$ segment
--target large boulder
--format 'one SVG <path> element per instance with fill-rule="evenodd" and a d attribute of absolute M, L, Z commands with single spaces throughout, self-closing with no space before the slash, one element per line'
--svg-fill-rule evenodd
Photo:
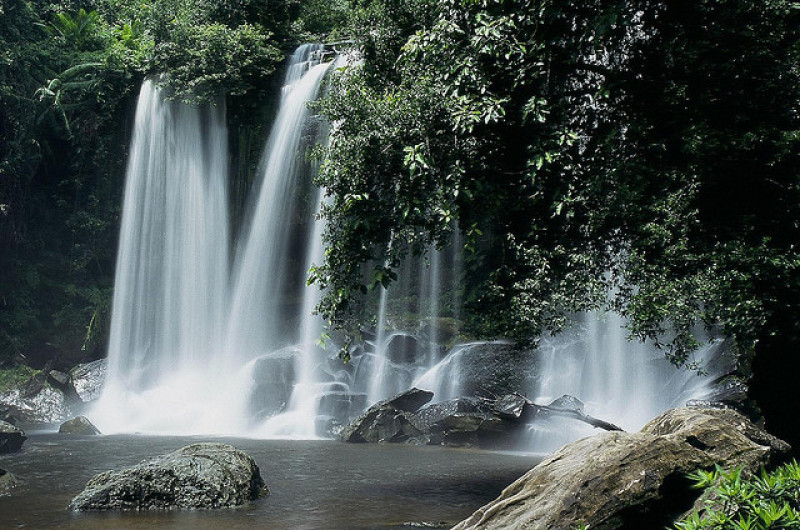
<path fill-rule="evenodd" d="M 61 424 L 59 430 L 59 434 L 82 435 L 98 435 L 102 433 L 91 423 L 89 419 L 84 416 L 79 416 Z"/>
<path fill-rule="evenodd" d="M 395 364 L 414 364 L 417 360 L 421 349 L 418 339 L 412 335 L 403 333 L 396 333 L 389 338 L 384 348 L 385 357 Z"/>
<path fill-rule="evenodd" d="M 268 493 L 258 467 L 250 456 L 229 445 L 214 443 L 203 443 L 186 446 L 174 452 L 120 471 L 110 471 L 96 475 L 87 484 L 86 488 L 70 502 L 70 509 L 79 511 L 98 510 L 127 510 L 185 508 L 222 508 L 239 506 Z"/>
<path fill-rule="evenodd" d="M 341 438 L 345 441 L 352 443 L 398 443 L 407 442 L 422 434 L 420 430 L 413 422 L 413 414 L 423 405 L 432 399 L 434 393 L 413 388 L 388 400 L 377 403 L 356 419 L 342 432 Z"/>
<path fill-rule="evenodd" d="M 294 347 L 288 347 L 283 349 L 269 353 L 255 360 L 251 371 L 253 383 L 252 392 L 250 398 L 250 406 L 255 418 L 265 418 L 283 412 L 290 400 L 296 378 L 295 358 L 301 353 Z"/>
<path fill-rule="evenodd" d="M 70 417 L 70 409 L 64 393 L 45 383 L 37 386 L 33 389 L 15 388 L 0 394 L 0 408 L 7 410 L 20 422 L 27 423 L 59 423 Z"/>
<path fill-rule="evenodd" d="M 107 370 L 107 361 L 104 359 L 78 365 L 71 369 L 69 373 L 70 380 L 70 384 L 81 401 L 86 402 L 90 402 L 100 397 Z"/>
<path fill-rule="evenodd" d="M 444 381 L 450 381 L 457 395 L 438 395 L 444 399 L 462 396 L 499 396 L 516 393 L 524 393 L 527 389 L 532 388 L 536 373 L 534 357 L 530 351 L 517 348 L 512 344 L 501 342 L 478 342 L 454 347 L 442 363 L 442 372 L 439 377 Z"/>
<path fill-rule="evenodd" d="M 598 530 L 624 528 L 661 528 L 675 520 L 680 514 L 691 507 L 700 492 L 690 488 L 685 475 L 698 469 L 720 465 L 724 467 L 740 466 L 752 471 L 788 453 L 788 445 L 758 428 L 737 412 L 723 409 L 683 408 L 671 410 L 648 423 L 639 433 L 607 432 L 566 445 L 503 491 L 500 496 L 457 525 L 454 530 L 527 528 L 572 529 L 584 524 Z"/>
<path fill-rule="evenodd" d="M 23 431 L 11 424 L 0 420 L 0 454 L 5 454 L 19 451 L 27 437 Z"/>

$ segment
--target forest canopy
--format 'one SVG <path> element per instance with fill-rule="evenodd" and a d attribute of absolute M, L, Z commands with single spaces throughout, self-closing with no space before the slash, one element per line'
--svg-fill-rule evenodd
<path fill-rule="evenodd" d="M 512 337 L 528 342 L 545 332 L 560 330 L 577 310 L 614 309 L 629 319 L 631 335 L 659 343 L 675 362 L 681 363 L 708 333 L 734 338 L 741 354 L 750 355 L 759 341 L 777 334 L 798 339 L 800 210 L 800 130 L 798 68 L 800 5 L 787 1 L 655 2 L 500 0 L 363 0 L 356 3 L 352 33 L 356 40 L 358 61 L 341 70 L 322 109 L 334 125 L 321 182 L 334 199 L 327 209 L 329 254 L 314 276 L 328 290 L 320 311 L 356 337 L 369 290 L 391 284 L 404 253 L 423 253 L 431 241 L 445 246 L 455 226 L 465 234 L 471 254 L 466 288 L 470 331 L 479 336 Z M 363 264 L 373 264 L 366 278 Z"/>

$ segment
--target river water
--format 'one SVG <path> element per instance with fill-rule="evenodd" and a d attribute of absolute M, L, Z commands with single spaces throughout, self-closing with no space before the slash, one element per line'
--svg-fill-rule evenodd
<path fill-rule="evenodd" d="M 20 482 L 9 494 L 0 495 L 0 528 L 36 528 L 127 529 L 161 528 L 198 530 L 251 528 L 291 530 L 384 530 L 416 527 L 406 523 L 456 523 L 493 498 L 506 486 L 540 461 L 539 456 L 437 447 L 417 447 L 398 445 L 355 445 L 329 441 L 264 440 L 198 437 L 156 437 L 129 435 L 90 437 L 70 437 L 49 433 L 31 434 L 21 453 L 0 456 L 0 467 L 14 474 Z M 72 513 L 65 507 L 94 474 L 135 464 L 145 459 L 170 452 L 188 444 L 203 441 L 217 441 L 231 444 L 251 455 L 257 462 L 272 494 L 241 508 L 215 511 L 177 511 L 106 513 Z"/>

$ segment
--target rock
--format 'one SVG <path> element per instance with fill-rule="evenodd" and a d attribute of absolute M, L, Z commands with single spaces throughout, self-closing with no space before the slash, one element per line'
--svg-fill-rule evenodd
<path fill-rule="evenodd" d="M 454 527 L 454 530 L 524 528 L 572 529 L 584 523 L 597 530 L 621 528 L 661 528 L 670 524 L 684 511 L 690 508 L 700 492 L 689 487 L 684 475 L 698 469 L 720 465 L 724 467 L 742 466 L 751 471 L 786 454 L 788 445 L 759 429 L 743 416 L 732 410 L 683 408 L 668 411 L 648 424 L 638 433 L 606 432 L 566 445 L 504 490 L 500 496 Z"/>
<path fill-rule="evenodd" d="M 319 414 L 332 417 L 342 421 L 347 422 L 355 416 L 365 408 L 367 404 L 367 395 L 363 393 L 352 393 L 344 391 L 325 393 L 320 399 L 318 408 Z"/>
<path fill-rule="evenodd" d="M 10 406 L 0 403 L 0 421 L 16 425 L 19 421 L 15 414 L 13 410 Z"/>
<path fill-rule="evenodd" d="M 356 419 L 342 432 L 341 437 L 344 441 L 352 443 L 399 443 L 408 441 L 422 434 L 421 430 L 412 422 L 413 414 L 423 405 L 432 399 L 434 393 L 414 388 L 412 388 L 388 400 L 377 403 Z"/>
<path fill-rule="evenodd" d="M 23 431 L 11 424 L 0 420 L 0 454 L 12 453 L 20 450 L 24 442 L 27 438 Z"/>
<path fill-rule="evenodd" d="M 418 332 L 420 336 L 429 341 L 439 344 L 444 344 L 448 343 L 457 337 L 460 331 L 461 323 L 455 319 L 447 318 L 438 318 L 434 319 L 429 319 L 420 323 Z"/>
<path fill-rule="evenodd" d="M 0 469 L 0 494 L 7 492 L 11 489 L 16 485 L 16 478 L 10 473 L 5 470 Z"/>
<path fill-rule="evenodd" d="M 434 395 L 433 392 L 417 389 L 419 388 L 412 388 L 384 402 L 375 405 L 376 407 L 384 404 L 397 410 L 408 412 L 415 412 L 432 399 Z"/>
<path fill-rule="evenodd" d="M 84 435 L 98 435 L 102 433 L 91 423 L 89 419 L 84 416 L 79 416 L 61 424 L 59 430 L 59 434 Z"/>
<path fill-rule="evenodd" d="M 498 342 L 478 342 L 454 347 L 442 362 L 445 372 L 440 376 L 448 380 L 458 381 L 458 395 L 463 396 L 477 396 L 492 397 L 524 392 L 533 387 L 536 371 L 533 353 L 516 348 L 513 344 Z M 459 396 L 438 396 L 442 398 Z"/>
<path fill-rule="evenodd" d="M 255 360 L 252 370 L 252 376 L 254 384 L 250 399 L 250 406 L 256 418 L 265 418 L 283 412 L 290 399 L 296 377 L 295 366 L 295 359 L 298 352 L 295 348 L 289 347 L 265 355 Z"/>
<path fill-rule="evenodd" d="M 202 443 L 186 446 L 174 452 L 120 471 L 110 471 L 96 475 L 88 482 L 84 491 L 74 498 L 69 505 L 70 509 L 78 511 L 99 510 L 129 510 L 183 508 L 221 508 L 239 506 L 268 493 L 256 464 L 250 456 L 229 445 L 216 443 Z"/>
<path fill-rule="evenodd" d="M 78 365 L 71 369 L 69 373 L 71 385 L 82 402 L 90 402 L 100 397 L 107 370 L 107 361 L 104 359 Z"/>
<path fill-rule="evenodd" d="M 585 404 L 575 397 L 570 395 L 565 394 L 548 405 L 547 407 L 552 410 L 565 411 L 573 411 L 583 415 L 584 405 Z"/>
<path fill-rule="evenodd" d="M 512 421 L 530 421 L 535 417 L 537 409 L 533 402 L 519 394 L 508 394 L 497 399 L 493 405 L 493 411 L 501 418 Z"/>
<path fill-rule="evenodd" d="M 391 336 L 386 343 L 384 350 L 385 357 L 395 364 L 414 364 L 417 359 L 419 347 L 418 340 L 413 335 L 401 333 L 398 333 Z"/>
<path fill-rule="evenodd" d="M 71 416 L 66 397 L 64 393 L 54 388 L 48 384 L 40 385 L 35 393 L 26 395 L 23 388 L 15 388 L 0 395 L 0 407 L 10 411 L 20 422 L 29 423 L 58 423 Z"/>

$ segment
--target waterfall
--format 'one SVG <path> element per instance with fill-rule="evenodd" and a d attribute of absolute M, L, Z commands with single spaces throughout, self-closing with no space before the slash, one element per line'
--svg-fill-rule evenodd
<path fill-rule="evenodd" d="M 160 428 L 171 422 L 158 413 L 167 405 L 182 411 L 183 423 L 198 425 L 210 373 L 224 368 L 218 354 L 222 348 L 224 317 L 227 311 L 228 243 L 226 182 L 227 174 L 227 139 L 224 104 L 191 107 L 168 100 L 154 78 L 144 81 L 139 97 L 128 166 L 119 244 L 108 357 L 109 377 L 95 420 L 107 433 L 118 430 Z"/>
<path fill-rule="evenodd" d="M 309 115 L 308 102 L 314 100 L 330 63 L 320 63 L 319 56 L 322 46 L 308 44 L 300 47 L 292 56 L 282 91 L 281 105 L 262 158 L 258 189 L 250 206 L 244 232 L 239 241 L 233 268 L 232 299 L 226 343 L 233 357 L 247 360 L 298 339 L 285 331 L 293 309 L 282 305 L 283 297 L 293 282 L 302 284 L 306 271 L 291 263 L 290 249 L 297 235 L 293 220 L 296 216 L 298 184 L 305 165 L 300 149 Z M 305 264 L 301 256 L 298 261 Z"/>
<path fill-rule="evenodd" d="M 665 409 L 708 397 L 712 383 L 731 370 L 721 359 L 722 346 L 713 342 L 695 354 L 704 374 L 675 368 L 653 346 L 626 341 L 624 322 L 618 315 L 594 313 L 578 316 L 571 330 L 543 339 L 536 350 L 522 351 L 505 342 L 460 342 L 463 297 L 464 239 L 455 226 L 448 241 L 426 247 L 423 257 L 411 254 L 397 266 L 398 280 L 376 292 L 373 339 L 352 349 L 352 362 L 346 365 L 337 357 L 337 345 L 319 346 L 324 323 L 314 313 L 323 292 L 305 282 L 309 269 L 323 262 L 325 220 L 318 214 L 327 198 L 312 182 L 318 168 L 308 152 L 327 139 L 327 125 L 312 115 L 307 104 L 317 98 L 331 63 L 323 61 L 323 45 L 303 45 L 290 57 L 279 105 L 232 257 L 227 206 L 227 139 L 224 103 L 193 107 L 170 101 L 152 78 L 145 81 L 140 92 L 126 182 L 109 348 L 109 375 L 102 397 L 89 414 L 103 432 L 238 434 L 270 438 L 329 438 L 371 404 L 415 386 L 436 392 L 435 401 L 519 390 L 541 405 L 568 393 L 583 401 L 586 413 L 634 430 Z M 582 424 L 568 425 L 534 422 L 527 447 L 542 452 L 590 433 Z"/>

